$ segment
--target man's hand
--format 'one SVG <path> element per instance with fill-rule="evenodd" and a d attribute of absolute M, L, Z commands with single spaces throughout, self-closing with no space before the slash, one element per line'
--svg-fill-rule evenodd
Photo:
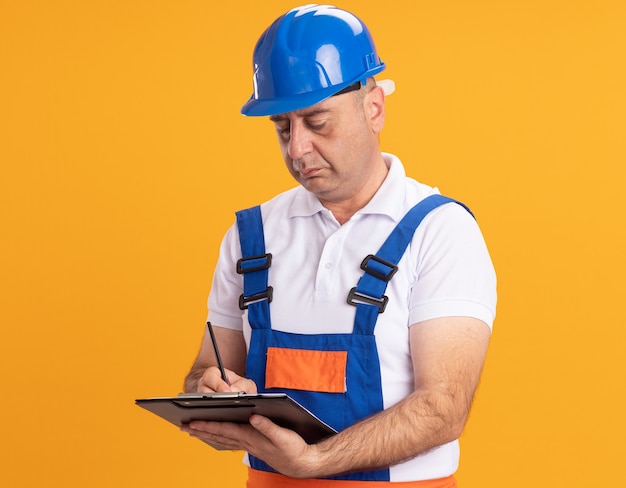
<path fill-rule="evenodd" d="M 201 393 L 218 392 L 243 392 L 251 394 L 257 394 L 257 389 L 256 384 L 251 380 L 241 376 L 230 370 L 225 370 L 228 383 L 222 379 L 220 370 L 215 365 L 207 368 L 197 382 L 197 392 Z"/>
<path fill-rule="evenodd" d="M 316 450 L 315 445 L 309 445 L 294 431 L 280 427 L 267 418 L 256 414 L 251 416 L 249 424 L 241 424 L 222 422 L 193 421 L 188 425 L 184 426 L 180 429 L 191 436 L 202 440 L 219 449 L 238 450 L 244 450 L 257 457 L 262 459 L 277 471 L 288 476 L 296 478 L 309 478 L 317 476 L 313 469 L 316 464 Z"/>
<path fill-rule="evenodd" d="M 195 393 L 243 391 L 250 393 L 257 393 L 256 385 L 242 376 L 245 372 L 246 347 L 242 332 L 224 328 L 214 325 L 213 329 L 226 368 L 226 375 L 228 383 L 222 380 L 220 370 L 216 367 L 218 363 L 212 341 L 209 333 L 206 329 L 199 353 L 193 365 L 184 382 L 184 391 L 188 393 Z"/>

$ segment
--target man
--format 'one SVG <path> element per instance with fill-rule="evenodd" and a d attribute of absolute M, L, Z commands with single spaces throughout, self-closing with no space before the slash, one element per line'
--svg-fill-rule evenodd
<path fill-rule="evenodd" d="M 438 195 L 436 190 L 406 177 L 400 159 L 380 151 L 379 136 L 384 124 L 386 83 L 377 84 L 373 77 L 384 69 L 367 27 L 351 13 L 328 6 L 310 5 L 292 10 L 276 20 L 262 35 L 254 51 L 254 94 L 241 110 L 245 115 L 266 116 L 274 123 L 285 163 L 299 185 L 254 209 L 242 212 L 223 240 L 209 300 L 209 319 L 214 325 L 228 381 L 222 380 L 208 333 L 184 385 L 187 392 L 236 391 L 254 392 L 284 391 L 340 432 L 311 446 L 295 432 L 279 427 L 266 418 L 253 414 L 248 425 L 194 421 L 182 430 L 220 448 L 245 450 L 250 468 L 248 486 L 376 486 L 400 481 L 416 487 L 456 487 L 453 476 L 458 464 L 458 438 L 464 426 L 483 365 L 495 312 L 495 274 L 483 239 L 473 216 L 461 205 Z"/>

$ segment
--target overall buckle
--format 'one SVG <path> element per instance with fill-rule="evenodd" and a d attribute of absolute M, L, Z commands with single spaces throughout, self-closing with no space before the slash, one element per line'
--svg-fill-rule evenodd
<path fill-rule="evenodd" d="M 385 260 L 377 256 L 370 254 L 361 262 L 360 268 L 367 273 L 386 282 L 388 282 L 398 270 L 398 267 L 392 263 Z M 371 266 L 375 266 L 379 269 L 377 269 Z M 373 261 L 372 265 L 371 265 L 369 264 Z"/>
<path fill-rule="evenodd" d="M 379 310 L 378 311 L 379 314 L 384 312 L 388 302 L 388 298 L 385 294 L 380 298 L 370 296 L 362 293 L 356 290 L 356 286 L 350 290 L 347 299 L 347 303 L 351 305 L 356 306 L 360 303 L 375 306 L 377 306 Z"/>
<path fill-rule="evenodd" d="M 267 269 L 271 266 L 272 256 L 271 252 L 266 254 L 258 255 L 245 258 L 242 258 L 237 261 L 236 270 L 238 274 L 242 274 L 252 272 L 259 271 Z"/>
<path fill-rule="evenodd" d="M 243 310 L 247 309 L 250 303 L 257 302 L 266 299 L 268 300 L 268 303 L 271 303 L 273 296 L 273 290 L 272 286 L 268 286 L 265 291 L 246 297 L 242 294 L 239 298 L 239 309 Z"/>

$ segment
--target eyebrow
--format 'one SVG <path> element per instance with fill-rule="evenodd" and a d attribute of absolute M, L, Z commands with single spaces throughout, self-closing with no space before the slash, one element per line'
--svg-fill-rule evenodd
<path fill-rule="evenodd" d="M 305 118 L 327 113 L 331 111 L 330 109 L 322 108 L 316 108 L 309 110 L 303 108 L 304 112 L 300 111 L 296 111 L 299 117 Z M 269 118 L 272 122 L 278 122 L 286 120 L 288 117 L 284 114 L 278 114 L 274 115 L 270 115 Z"/>

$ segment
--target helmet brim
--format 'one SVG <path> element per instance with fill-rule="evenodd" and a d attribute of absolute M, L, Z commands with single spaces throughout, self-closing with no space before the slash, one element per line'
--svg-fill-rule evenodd
<path fill-rule="evenodd" d="M 357 79 L 312 92 L 298 94 L 290 97 L 284 97 L 266 100 L 254 98 L 254 93 L 250 98 L 241 108 L 241 113 L 246 116 L 268 116 L 291 112 L 309 107 L 321 102 L 329 98 L 355 82 L 361 81 L 380 72 L 385 69 L 385 64 L 381 63 L 378 67 L 369 71 L 364 78 Z"/>

